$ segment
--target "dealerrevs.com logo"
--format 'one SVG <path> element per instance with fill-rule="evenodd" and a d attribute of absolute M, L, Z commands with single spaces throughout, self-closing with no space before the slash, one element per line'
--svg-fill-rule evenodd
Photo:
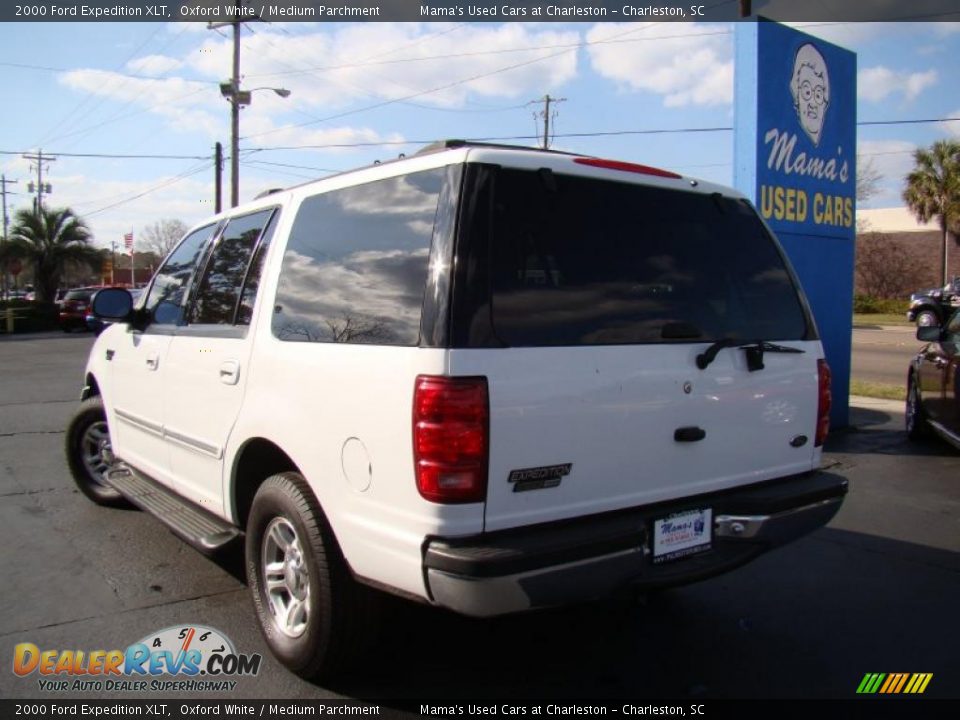
<path fill-rule="evenodd" d="M 198 625 L 169 627 L 147 636 L 123 650 L 75 650 L 41 649 L 33 643 L 19 643 L 14 647 L 13 670 L 16 675 L 25 678 L 37 675 L 38 690 L 47 692 L 102 691 L 200 691 L 233 691 L 238 683 L 233 677 L 258 675 L 262 659 L 260 654 L 238 654 L 231 640 L 218 630 Z"/>

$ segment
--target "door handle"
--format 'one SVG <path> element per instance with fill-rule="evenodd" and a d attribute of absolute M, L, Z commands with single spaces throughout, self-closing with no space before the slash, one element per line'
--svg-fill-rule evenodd
<path fill-rule="evenodd" d="M 149 370 L 154 371 L 158 369 L 159 361 L 159 355 L 156 353 L 150 353 L 146 358 L 146 365 Z"/>
<path fill-rule="evenodd" d="M 674 438 L 675 442 L 694 442 L 702 440 L 706 437 L 706 432 L 702 428 L 694 426 L 689 427 L 683 427 L 675 429 Z"/>
<path fill-rule="evenodd" d="M 227 360 L 220 365 L 219 372 L 219 377 L 221 382 L 228 385 L 236 385 L 239 379 L 239 362 L 235 360 Z"/>

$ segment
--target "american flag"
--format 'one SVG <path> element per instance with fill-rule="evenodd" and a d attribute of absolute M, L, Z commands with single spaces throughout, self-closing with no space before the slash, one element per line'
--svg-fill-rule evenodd
<path fill-rule="evenodd" d="M 134 237 L 132 232 L 131 232 L 124 235 L 124 245 L 127 250 L 132 250 L 133 247 Z"/>

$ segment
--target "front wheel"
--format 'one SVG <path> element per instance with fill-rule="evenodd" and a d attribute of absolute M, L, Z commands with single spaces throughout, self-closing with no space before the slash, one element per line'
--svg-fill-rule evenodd
<path fill-rule="evenodd" d="M 288 669 L 305 678 L 328 677 L 344 667 L 358 647 L 358 633 L 371 614 L 366 590 L 357 585 L 351 576 L 327 521 L 303 477 L 296 472 L 285 472 L 269 477 L 260 487 L 254 499 L 247 524 L 245 553 L 247 578 L 261 631 L 272 652 Z"/>
<path fill-rule="evenodd" d="M 905 427 L 909 440 L 921 440 L 929 436 L 929 430 L 915 376 L 911 375 L 908 381 L 905 415 Z"/>
<path fill-rule="evenodd" d="M 114 461 L 106 415 L 101 397 L 95 396 L 84 401 L 69 424 L 66 434 L 66 456 L 71 473 L 79 490 L 96 504 L 107 506 L 124 506 L 128 504 L 118 491 L 108 485 L 105 480 L 105 474 L 112 466 Z"/>
<path fill-rule="evenodd" d="M 931 327 L 939 324 L 939 319 L 936 313 L 931 310 L 923 310 L 916 315 L 916 323 L 918 327 Z"/>

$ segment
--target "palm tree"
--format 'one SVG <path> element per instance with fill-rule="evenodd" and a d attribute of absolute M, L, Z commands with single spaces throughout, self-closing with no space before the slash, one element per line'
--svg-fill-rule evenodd
<path fill-rule="evenodd" d="M 99 252 L 91 246 L 91 233 L 85 223 L 68 208 L 50 209 L 41 206 L 39 211 L 22 209 L 17 212 L 10 236 L 9 253 L 32 264 L 34 273 L 34 283 L 37 301 L 49 302 L 54 299 L 61 277 L 69 264 L 84 263 L 95 269 L 99 267 L 101 257 Z"/>
<path fill-rule="evenodd" d="M 942 277 L 944 286 L 948 281 L 947 251 L 949 231 L 955 229 L 960 219 L 960 142 L 943 140 L 935 142 L 930 149 L 917 149 L 914 154 L 915 168 L 906 178 L 906 187 L 903 192 L 903 198 L 920 222 L 928 222 L 936 217 L 943 235 L 942 246 Z"/>

